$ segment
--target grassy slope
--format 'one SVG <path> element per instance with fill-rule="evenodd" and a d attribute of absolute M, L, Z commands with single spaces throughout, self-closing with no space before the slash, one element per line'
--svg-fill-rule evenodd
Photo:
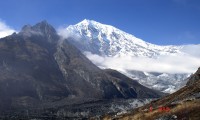
<path fill-rule="evenodd" d="M 115 119 L 115 120 L 119 119 L 120 120 L 153 120 L 162 116 L 169 116 L 176 115 L 177 117 L 177 119 L 192 120 L 199 120 L 200 118 L 200 113 L 199 115 L 200 109 L 200 99 L 192 99 L 191 95 L 192 96 L 195 92 L 196 93 L 200 92 L 200 81 L 197 81 L 195 84 L 188 86 L 183 87 L 183 88 L 176 92 L 170 95 L 164 97 L 158 100 L 152 102 L 142 107 L 135 109 L 129 113 L 121 115 L 113 116 L 106 115 L 101 119 L 108 120 Z M 157 109 L 162 106 L 166 106 L 170 108 L 170 111 L 168 112 L 164 111 L 160 111 Z M 154 108 L 152 112 L 149 111 L 150 106 L 152 106 Z"/>

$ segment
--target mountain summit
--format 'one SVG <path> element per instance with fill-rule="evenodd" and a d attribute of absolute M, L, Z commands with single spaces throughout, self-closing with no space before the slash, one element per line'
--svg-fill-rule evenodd
<path fill-rule="evenodd" d="M 26 25 L 22 28 L 21 32 L 26 32 L 31 31 L 40 32 L 47 35 L 49 34 L 53 34 L 51 33 L 55 34 L 56 32 L 56 31 L 48 22 L 44 20 L 45 21 L 40 21 L 42 22 L 35 24 L 37 25 L 32 26 L 30 25 Z"/>
<path fill-rule="evenodd" d="M 173 54 L 180 53 L 179 49 L 183 46 L 160 46 L 149 43 L 142 40 L 134 36 L 114 27 L 109 25 L 103 24 L 100 23 L 92 20 L 88 20 L 86 19 L 75 25 L 70 25 L 70 26 L 66 28 L 66 31 L 76 35 L 80 37 L 82 39 L 79 41 L 71 41 L 71 42 L 83 51 L 89 51 L 95 54 L 107 56 L 115 56 L 126 55 L 144 57 L 148 57 L 153 58 L 151 57 L 156 57 L 159 55 Z"/>
<path fill-rule="evenodd" d="M 56 31 L 48 22 L 47 24 L 47 20 L 46 22 L 45 20 L 41 22 L 36 24 L 37 25 L 32 26 L 30 25 L 26 25 L 24 26 L 19 34 L 22 34 L 24 36 L 31 37 L 29 36 L 36 35 L 46 37 L 43 39 L 45 39 L 50 43 L 55 43 L 58 41 L 54 41 L 59 39 Z"/>

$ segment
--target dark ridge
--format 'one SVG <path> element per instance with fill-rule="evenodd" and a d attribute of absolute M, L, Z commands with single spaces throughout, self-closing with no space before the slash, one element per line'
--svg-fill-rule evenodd
<path fill-rule="evenodd" d="M 193 85 L 195 82 L 200 80 L 200 68 L 198 68 L 198 70 L 188 78 L 188 81 L 186 85 Z"/>
<path fill-rule="evenodd" d="M 45 21 L 43 21 L 35 25 L 25 25 L 20 33 L 5 37 L 0 40 L 0 120 L 1 118 L 1 111 L 13 110 L 15 112 L 10 112 L 9 115 L 14 115 L 21 110 L 40 110 L 51 115 L 47 110 L 52 109 L 56 111 L 56 113 L 60 112 L 64 114 L 60 108 L 69 105 L 84 103 L 89 101 L 118 99 L 131 98 L 156 98 L 162 96 L 163 94 L 153 90 L 148 89 L 117 71 L 112 72 L 104 71 L 99 68 L 95 65 L 87 58 L 74 46 L 69 43 L 69 39 L 61 41 L 54 28 Z M 30 112 L 29 114 L 35 114 Z"/>
<path fill-rule="evenodd" d="M 44 20 L 45 21 L 42 21 L 33 26 L 29 25 L 25 25 L 22 29 L 19 34 L 24 36 L 25 37 L 29 37 L 33 36 L 38 37 L 43 37 L 43 40 L 45 40 L 52 44 L 58 43 L 56 42 L 59 40 L 59 36 L 58 36 L 56 31 L 48 22 Z"/>

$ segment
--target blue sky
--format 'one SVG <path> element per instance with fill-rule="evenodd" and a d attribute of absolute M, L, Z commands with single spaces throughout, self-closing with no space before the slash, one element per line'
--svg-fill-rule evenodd
<path fill-rule="evenodd" d="M 124 31 L 132 34 L 142 39 L 151 43 L 162 45 L 167 45 L 171 44 L 175 45 L 188 44 L 200 44 L 200 0 L 0 0 L 0 19 L 8 26 L 19 31 L 23 25 L 28 24 L 34 24 L 42 20 L 46 20 L 56 28 L 62 26 L 66 26 L 71 24 L 75 24 L 85 19 L 89 19 L 97 21 L 103 23 L 112 25 Z"/>

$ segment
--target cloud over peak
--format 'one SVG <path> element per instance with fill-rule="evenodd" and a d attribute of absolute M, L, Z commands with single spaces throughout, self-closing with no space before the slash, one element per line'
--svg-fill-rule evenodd
<path fill-rule="evenodd" d="M 84 54 L 95 64 L 101 68 L 109 68 L 114 69 L 125 72 L 131 70 L 136 70 L 149 72 L 153 72 L 172 73 L 193 73 L 199 67 L 200 63 L 199 59 L 200 58 L 189 55 L 179 55 L 175 56 L 169 55 L 159 56 L 159 58 L 155 59 L 154 58 L 140 57 L 123 56 L 113 57 L 103 57 L 96 54 L 92 54 L 91 52 L 85 52 Z"/>
<path fill-rule="evenodd" d="M 2 38 L 12 34 L 13 33 L 17 31 L 13 29 L 4 22 L 5 21 L 0 20 L 0 38 Z"/>

